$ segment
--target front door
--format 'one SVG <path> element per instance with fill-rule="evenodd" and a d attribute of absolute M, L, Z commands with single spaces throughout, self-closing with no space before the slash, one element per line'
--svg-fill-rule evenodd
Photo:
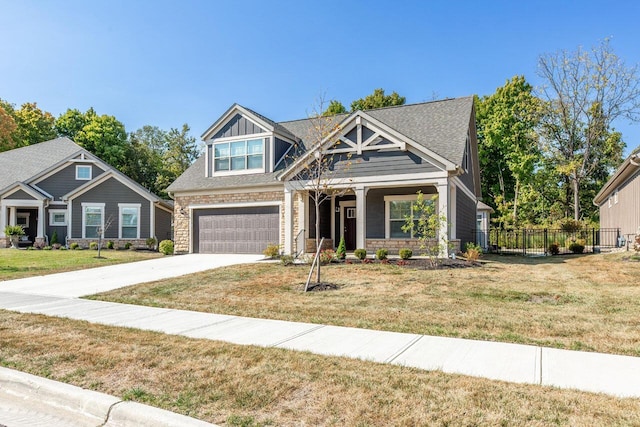
<path fill-rule="evenodd" d="M 344 231 L 345 245 L 347 250 L 352 250 L 356 249 L 356 207 L 345 207 L 344 210 L 343 221 L 344 219 Z"/>

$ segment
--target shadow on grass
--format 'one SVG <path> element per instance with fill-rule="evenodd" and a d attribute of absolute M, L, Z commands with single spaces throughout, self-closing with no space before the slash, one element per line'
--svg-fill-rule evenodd
<path fill-rule="evenodd" d="M 522 255 L 506 254 L 484 254 L 479 261 L 484 264 L 497 263 L 509 264 L 526 265 L 560 264 L 572 259 L 582 258 L 597 255 L 589 253 L 587 254 L 567 254 L 548 256 Z"/>

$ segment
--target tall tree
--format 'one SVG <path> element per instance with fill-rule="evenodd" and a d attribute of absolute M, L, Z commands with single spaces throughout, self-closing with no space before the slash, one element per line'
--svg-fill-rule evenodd
<path fill-rule="evenodd" d="M 162 161 L 163 167 L 157 181 L 157 185 L 162 191 L 187 169 L 199 155 L 200 151 L 195 138 L 189 134 L 190 128 L 186 123 L 182 125 L 181 129 L 171 128 L 167 134 L 166 139 L 166 145 L 162 154 Z"/>
<path fill-rule="evenodd" d="M 356 100 L 351 103 L 351 111 L 361 110 L 363 111 L 378 108 L 400 105 L 404 105 L 406 101 L 406 98 L 401 96 L 394 91 L 391 95 L 385 95 L 384 89 L 378 88 L 371 94 L 363 98 Z"/>
<path fill-rule="evenodd" d="M 515 225 L 519 223 L 518 209 L 532 180 L 534 170 L 540 159 L 535 129 L 539 122 L 540 101 L 533 95 L 533 87 L 525 80 L 524 76 L 516 76 L 509 80 L 492 95 L 475 99 L 478 129 L 479 149 L 479 159 L 482 179 L 482 193 L 492 198 L 490 202 L 497 210 L 501 225 L 510 224 Z"/>
<path fill-rule="evenodd" d="M 55 119 L 49 112 L 42 111 L 35 103 L 24 103 L 19 109 L 15 110 L 13 116 L 17 127 L 14 133 L 14 141 L 18 147 L 30 145 L 56 138 L 57 135 L 54 127 Z"/>
<path fill-rule="evenodd" d="M 602 168 L 621 162 L 625 144 L 612 127 L 613 122 L 621 117 L 636 122 L 640 117 L 640 81 L 638 77 L 638 66 L 629 67 L 613 52 L 608 40 L 604 40 L 600 45 L 588 51 L 579 48 L 574 52 L 561 51 L 557 53 L 544 55 L 539 58 L 538 70 L 545 83 L 541 90 L 541 96 L 545 102 L 541 132 L 543 137 L 545 153 L 555 166 L 557 171 L 569 185 L 566 193 L 572 200 L 574 220 L 581 220 L 583 205 L 581 195 L 585 185 L 591 183 Z"/>
<path fill-rule="evenodd" d="M 127 157 L 129 150 L 126 131 L 124 125 L 113 116 L 105 115 L 98 116 L 96 114 L 75 136 L 75 142 L 116 168 L 121 169 L 127 162 Z"/>
<path fill-rule="evenodd" d="M 124 173 L 150 191 L 160 195 L 164 189 L 161 185 L 158 185 L 158 178 L 162 171 L 163 167 L 162 156 L 164 152 L 166 144 L 167 133 L 157 127 L 146 125 L 139 129 L 129 135 L 129 146 L 130 154 L 125 165 L 121 168 Z"/>
<path fill-rule="evenodd" d="M 17 125 L 12 115 L 13 111 L 13 106 L 0 98 L 0 152 L 10 150 L 17 147 L 14 139 L 14 135 L 17 128 Z"/>
<path fill-rule="evenodd" d="M 86 126 L 97 116 L 92 106 L 87 112 L 83 113 L 76 109 L 69 109 L 57 118 L 55 124 L 55 128 L 59 136 L 65 136 L 73 140 L 75 140 L 78 133 L 82 131 L 85 126 Z"/>
<path fill-rule="evenodd" d="M 327 108 L 322 114 L 322 116 L 332 116 L 343 113 L 346 113 L 347 111 L 343 104 L 340 102 L 336 100 L 331 100 L 328 107 Z"/>

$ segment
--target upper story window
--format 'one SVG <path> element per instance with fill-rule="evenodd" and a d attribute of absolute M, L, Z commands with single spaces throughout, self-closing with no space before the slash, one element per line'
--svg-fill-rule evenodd
<path fill-rule="evenodd" d="M 238 171 L 254 169 L 264 169 L 264 139 L 259 139 L 255 139 L 225 142 L 216 143 L 213 145 L 214 157 L 214 172 L 227 171 Z"/>
<path fill-rule="evenodd" d="M 92 167 L 89 165 L 76 165 L 76 180 L 91 180 L 92 178 Z"/>

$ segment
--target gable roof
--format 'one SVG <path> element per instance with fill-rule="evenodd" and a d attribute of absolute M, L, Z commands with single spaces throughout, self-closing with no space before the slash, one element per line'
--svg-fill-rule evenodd
<path fill-rule="evenodd" d="M 369 116 L 392 129 L 426 150 L 430 151 L 454 165 L 462 165 L 470 123 L 473 110 L 473 97 L 464 97 L 451 99 L 383 108 L 336 115 L 326 118 L 337 125 L 358 114 Z M 246 186 L 275 184 L 278 176 L 285 170 L 283 164 L 275 172 L 211 177 L 205 177 L 205 157 L 204 154 L 166 189 L 170 192 Z M 253 116 L 258 122 L 268 124 L 271 129 L 292 137 L 301 142 L 305 150 L 309 150 L 311 143 L 307 138 L 313 134 L 313 119 L 308 118 L 277 123 L 245 107 L 234 104 L 201 136 L 206 137 L 236 111 L 242 111 Z"/>
<path fill-rule="evenodd" d="M 603 186 L 599 192 L 598 192 L 593 201 L 594 205 L 599 206 L 608 199 L 612 192 L 623 184 L 635 174 L 640 168 L 640 146 L 633 151 L 633 152 L 620 166 Z"/>
<path fill-rule="evenodd" d="M 49 169 L 84 149 L 68 138 L 62 137 L 48 141 L 3 152 L 0 153 L 0 189 L 4 189 L 16 182 L 24 182 L 29 180 L 39 174 L 43 171 Z"/>

